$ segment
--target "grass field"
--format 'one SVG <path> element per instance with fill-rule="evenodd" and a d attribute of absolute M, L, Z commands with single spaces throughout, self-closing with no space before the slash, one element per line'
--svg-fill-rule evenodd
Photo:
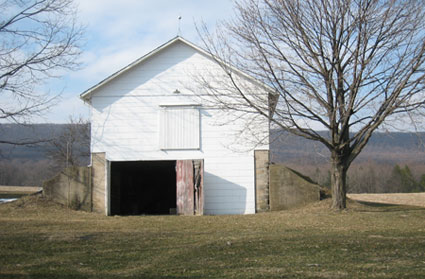
<path fill-rule="evenodd" d="M 204 216 L 200 217 L 162 216 L 107 217 L 92 213 L 78 212 L 63 208 L 34 195 L 12 203 L 0 205 L 0 278 L 199 278 L 425 278 L 425 208 L 349 203 L 349 209 L 341 212 L 329 210 L 329 201 L 325 201 L 303 208 L 285 211 L 242 216 Z"/>

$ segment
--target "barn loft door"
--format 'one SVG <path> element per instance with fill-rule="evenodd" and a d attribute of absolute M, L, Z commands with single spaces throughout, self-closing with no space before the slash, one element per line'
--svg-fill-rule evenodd
<path fill-rule="evenodd" d="M 177 201 L 177 214 L 182 215 L 192 215 L 196 214 L 201 215 L 203 214 L 203 160 L 177 160 L 176 165 Z"/>

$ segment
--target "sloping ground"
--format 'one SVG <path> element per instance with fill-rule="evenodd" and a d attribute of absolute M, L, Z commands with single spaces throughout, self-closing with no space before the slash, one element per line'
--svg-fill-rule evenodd
<path fill-rule="evenodd" d="M 392 193 L 390 194 L 348 194 L 347 197 L 353 200 L 365 202 L 380 203 L 386 204 L 405 205 L 414 206 L 425 207 L 425 193 Z"/>

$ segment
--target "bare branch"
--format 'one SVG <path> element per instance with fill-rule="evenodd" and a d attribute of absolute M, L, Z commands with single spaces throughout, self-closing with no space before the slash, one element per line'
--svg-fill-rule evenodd
<path fill-rule="evenodd" d="M 28 122 L 33 115 L 41 114 L 57 102 L 60 91 L 53 94 L 39 90 L 48 79 L 62 76 L 65 70 L 74 70 L 79 68 L 80 64 L 77 59 L 80 54 L 80 42 L 82 38 L 83 28 L 78 25 L 76 19 L 77 10 L 72 0 L 36 0 L 28 1 L 6 0 L 0 3 L 0 102 L 0 118 L 9 121 L 18 122 Z"/>
<path fill-rule="evenodd" d="M 425 10 L 420 1 L 406 0 L 377 1 L 373 0 L 325 0 L 311 1 L 289 0 L 239 0 L 235 6 L 236 14 L 233 19 L 219 25 L 217 34 L 210 34 L 205 28 L 202 35 L 206 50 L 218 61 L 224 61 L 250 75 L 272 89 L 274 95 L 279 96 L 279 102 L 270 118 L 268 102 L 258 97 L 262 92 L 257 94 L 234 78 L 231 67 L 226 66 L 222 69 L 231 79 L 234 94 L 240 98 L 230 97 L 231 87 L 226 88 L 227 95 L 219 93 L 223 90 L 203 79 L 204 85 L 216 103 L 230 110 L 249 111 L 263 117 L 268 117 L 275 126 L 294 134 L 323 143 L 330 150 L 334 193 L 334 207 L 345 208 L 345 180 L 347 169 L 367 144 L 371 136 L 391 115 L 408 113 L 425 109 Z M 313 128 L 327 129 L 328 133 L 317 133 Z"/>

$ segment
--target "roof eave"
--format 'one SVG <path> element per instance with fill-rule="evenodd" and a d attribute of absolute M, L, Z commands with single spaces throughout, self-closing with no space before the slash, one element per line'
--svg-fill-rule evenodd
<path fill-rule="evenodd" d="M 251 76 L 231 65 L 214 56 L 210 53 L 190 42 L 179 36 L 177 36 L 160 46 L 143 56 L 133 62 L 129 64 L 125 67 L 114 73 L 98 83 L 87 90 L 80 94 L 80 98 L 86 102 L 89 102 L 94 91 L 108 83 L 115 78 L 131 69 L 164 49 L 178 41 L 180 41 L 193 48 L 204 55 L 211 58 L 218 63 L 227 67 L 239 74 L 255 83 L 271 93 L 276 92 L 271 87 L 257 80 Z"/>
<path fill-rule="evenodd" d="M 91 87 L 82 93 L 80 94 L 80 98 L 85 101 L 87 102 L 90 100 L 92 93 L 115 78 L 131 69 L 154 55 L 170 45 L 174 43 L 179 40 L 187 43 L 189 43 L 181 38 L 182 37 L 177 36 L 143 56 L 134 61 L 123 68 L 112 74 L 95 85 Z"/>

